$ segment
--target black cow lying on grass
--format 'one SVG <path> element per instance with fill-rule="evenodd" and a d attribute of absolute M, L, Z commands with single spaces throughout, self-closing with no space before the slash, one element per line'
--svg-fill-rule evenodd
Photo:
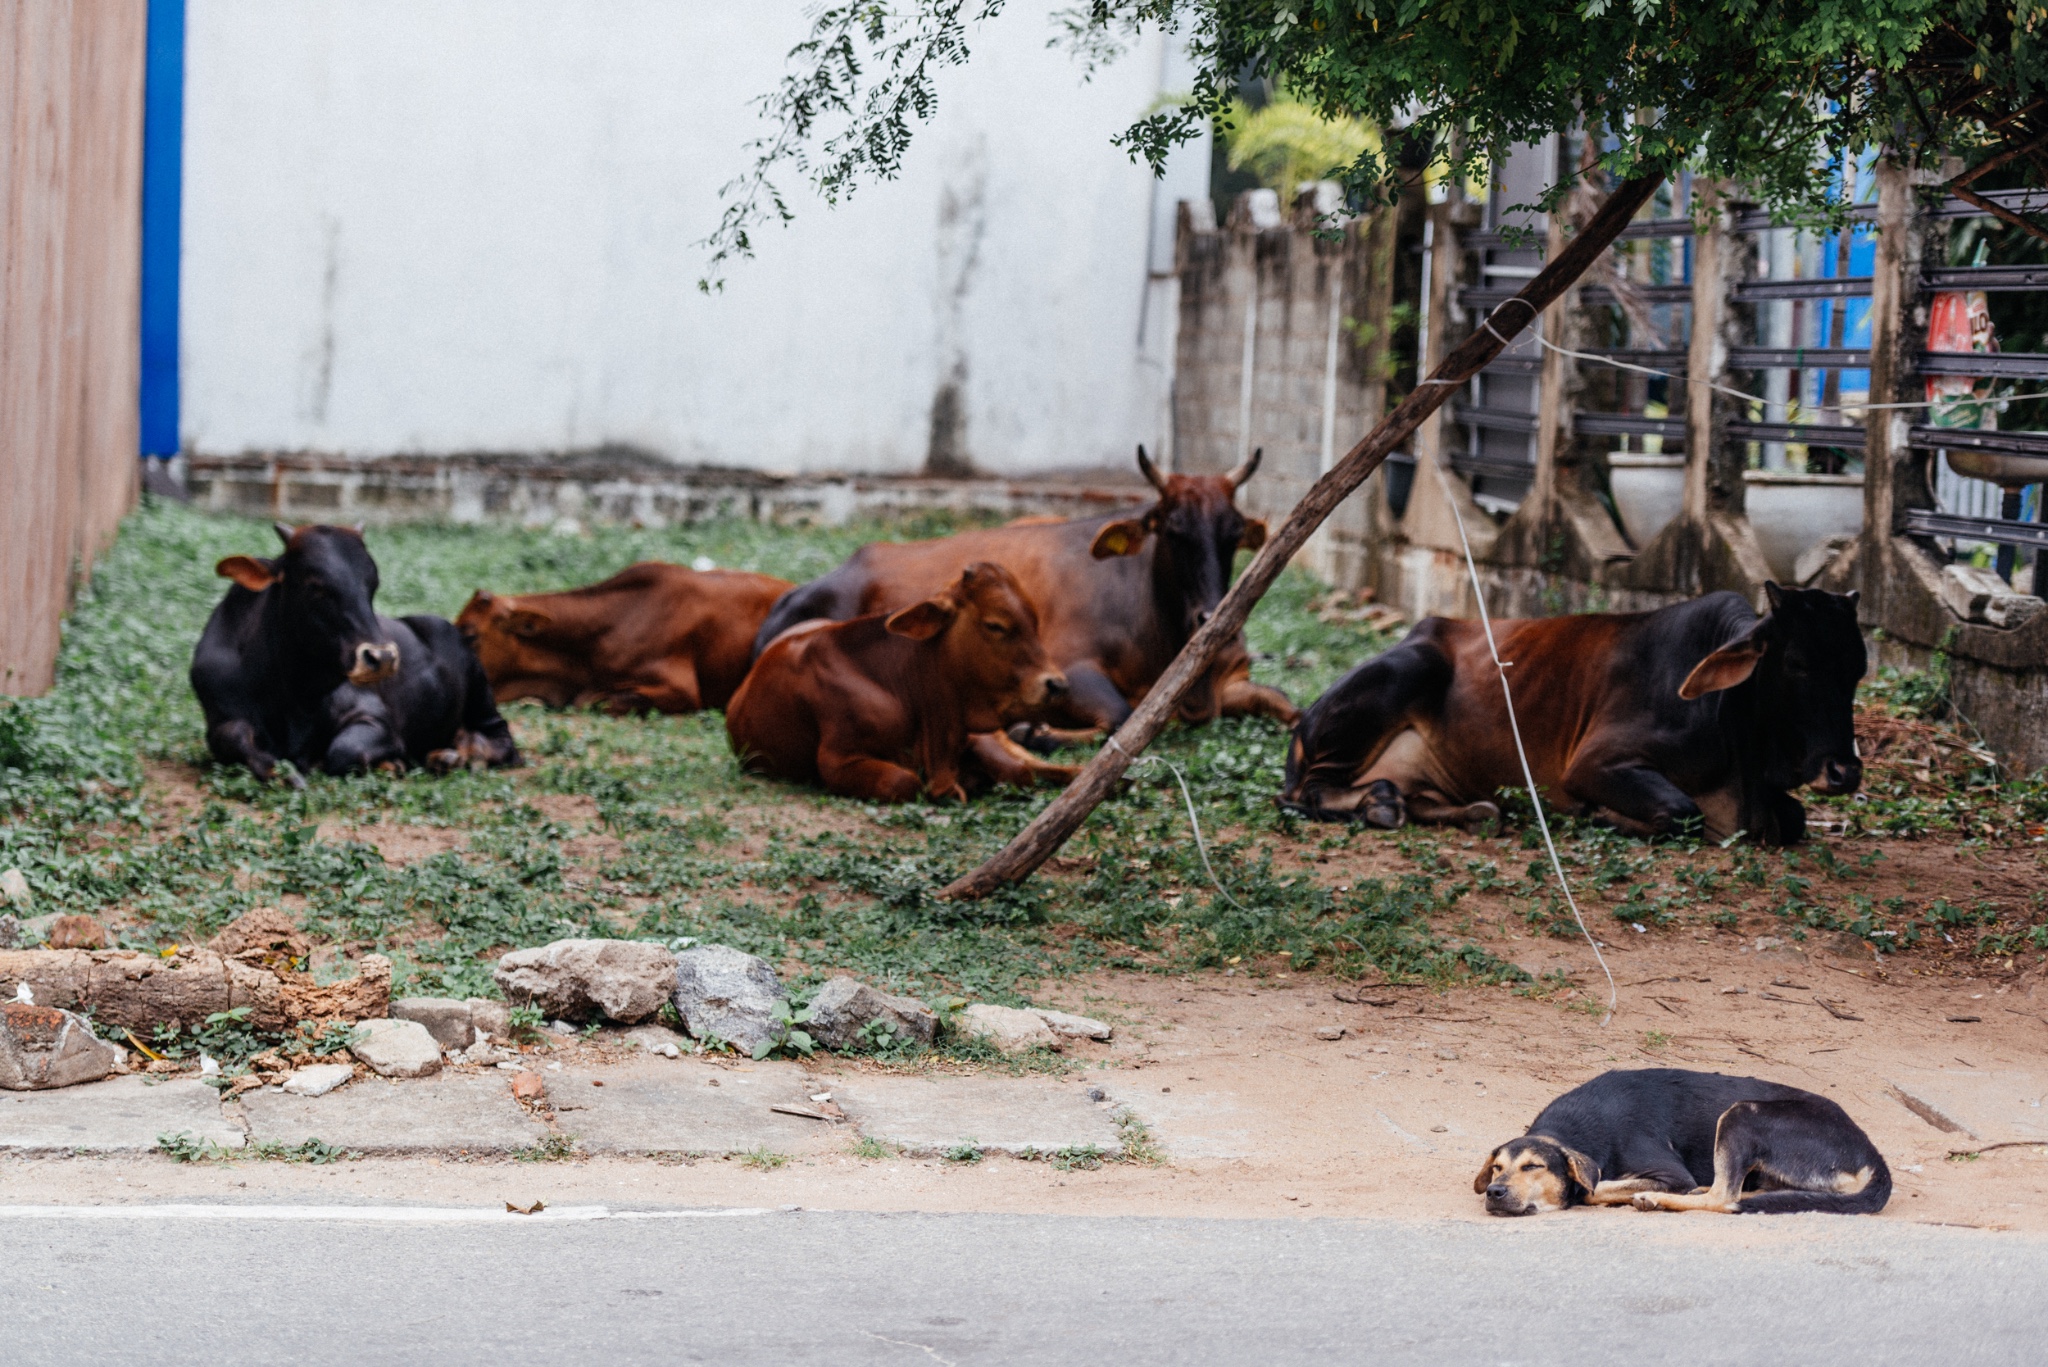
<path fill-rule="evenodd" d="M 1739 596 L 1726 591 L 1651 612 L 1494 621 L 1532 774 L 1548 801 L 1638 834 L 1666 833 L 1692 820 L 1718 841 L 1740 830 L 1767 844 L 1796 844 L 1805 834 L 1804 808 L 1789 791 L 1809 783 L 1824 794 L 1852 793 L 1862 780 L 1853 731 L 1853 693 L 1868 664 L 1852 595 L 1780 587 L 1765 585 L 1771 611 L 1759 618 Z M 1498 815 L 1490 796 L 1524 782 L 1498 678 L 1479 622 L 1428 618 L 1395 647 L 1346 674 L 1300 718 L 1289 753 L 1281 805 L 1312 817 L 1396 827 L 1407 821 L 1474 822 Z"/>
<path fill-rule="evenodd" d="M 433 770 L 517 764 L 519 756 L 479 662 L 451 623 L 436 616 L 382 617 L 372 610 L 379 574 L 358 530 L 329 526 L 294 527 L 276 525 L 286 549 L 276 560 L 237 555 L 220 561 L 216 573 L 235 582 L 213 613 L 195 650 L 190 679 L 206 716 L 208 747 L 221 763 L 246 765 L 259 779 L 271 779 L 281 758 L 303 773 L 317 768 L 332 775 L 419 763 Z M 287 773 L 287 782 L 303 787 L 299 773 Z"/>

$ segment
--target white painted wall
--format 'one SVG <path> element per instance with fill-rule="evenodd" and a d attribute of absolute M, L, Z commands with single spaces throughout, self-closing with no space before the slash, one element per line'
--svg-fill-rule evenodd
<path fill-rule="evenodd" d="M 801 0 L 190 0 L 187 71 L 183 291 L 183 435 L 187 451 L 306 450 L 351 454 L 555 451 L 626 442 L 680 462 L 798 471 L 910 472 L 924 465 L 935 391 L 963 369 L 968 453 L 994 473 L 1129 462 L 1133 442 L 1162 440 L 1172 351 L 1170 286 L 1147 271 L 1159 208 L 1177 199 L 1206 193 L 1208 148 L 1185 149 L 1163 187 L 1109 142 L 1160 93 L 1163 49 L 1154 38 L 1085 84 L 1074 60 L 1046 47 L 1052 0 L 1015 3 L 979 34 L 974 64 L 945 77 L 938 119 L 920 132 L 903 176 L 830 209 L 794 185 L 797 223 L 757 234 L 758 259 L 734 266 L 721 296 L 697 291 L 720 186 L 748 165 L 744 144 L 763 130 L 747 102 L 771 88 L 804 24 Z"/>

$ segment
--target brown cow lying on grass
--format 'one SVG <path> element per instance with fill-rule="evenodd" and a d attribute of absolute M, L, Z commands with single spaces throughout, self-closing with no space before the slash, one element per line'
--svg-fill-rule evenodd
<path fill-rule="evenodd" d="M 831 572 L 784 595 L 756 637 L 758 650 L 796 623 L 820 618 L 841 620 L 908 607 L 945 588 L 969 562 L 995 562 L 1007 567 L 1039 610 L 1046 652 L 1071 681 L 1071 688 L 1035 722 L 1113 730 L 1127 718 L 1228 591 L 1237 553 L 1264 545 L 1266 524 L 1244 516 L 1234 504 L 1238 489 L 1259 468 L 1259 453 L 1223 476 L 1168 475 L 1155 468 L 1141 447 L 1136 458 L 1158 498 L 1129 516 L 1072 520 L 1031 518 L 927 541 L 870 543 Z M 1187 694 L 1177 712 L 1182 722 L 1203 723 L 1218 716 L 1261 715 L 1291 725 L 1300 714 L 1284 693 L 1250 680 L 1251 657 L 1240 636 Z"/>
<path fill-rule="evenodd" d="M 1078 770 L 1044 762 L 1001 734 L 999 728 L 1029 711 L 1058 701 L 1069 685 L 1040 644 L 1037 611 L 1008 570 L 981 561 L 967 566 L 952 585 L 931 598 L 890 614 L 797 625 L 768 644 L 726 710 L 731 746 L 750 772 L 820 783 L 839 795 L 891 802 L 909 801 L 920 793 L 959 800 L 991 781 L 1026 786 L 1041 778 L 1069 781 Z"/>
<path fill-rule="evenodd" d="M 560 592 L 513 597 L 478 590 L 455 621 L 479 657 L 498 701 L 535 697 L 554 707 L 600 705 L 615 714 L 649 710 L 678 714 L 725 706 L 748 672 L 754 636 L 775 600 L 791 586 L 786 580 L 740 571 L 698 571 L 672 564 L 650 562 L 633 565 L 601 583 Z"/>

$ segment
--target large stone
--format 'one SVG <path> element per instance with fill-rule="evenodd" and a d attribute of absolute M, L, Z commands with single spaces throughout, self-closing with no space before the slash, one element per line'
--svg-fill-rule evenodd
<path fill-rule="evenodd" d="M 835 1051 L 850 1048 L 862 1031 L 871 1021 L 884 1020 L 898 1035 L 929 1046 L 937 1034 L 938 1016 L 917 998 L 889 994 L 846 975 L 830 979 L 815 995 L 810 1005 L 808 1022 L 802 1027 L 820 1044 Z"/>
<path fill-rule="evenodd" d="M 977 1003 L 963 1009 L 957 1018 L 958 1028 L 966 1035 L 983 1037 L 1007 1053 L 1035 1047 L 1057 1047 L 1058 1039 L 1043 1017 L 1037 1011 Z"/>
<path fill-rule="evenodd" d="M 393 1019 L 413 1021 L 423 1026 L 444 1050 L 459 1051 L 467 1049 L 474 1041 L 476 1036 L 470 1008 L 465 1001 L 443 998 L 416 997 L 394 1000 L 389 1013 Z"/>
<path fill-rule="evenodd" d="M 23 928 L 21 920 L 12 913 L 0 914 L 0 950 L 15 949 L 23 943 Z"/>
<path fill-rule="evenodd" d="M 424 1026 L 415 1021 L 387 1019 L 361 1021 L 350 1047 L 354 1056 L 380 1075 L 399 1078 L 425 1077 L 440 1071 L 442 1064 L 441 1048 Z"/>
<path fill-rule="evenodd" d="M 1084 1038 L 1099 1041 L 1108 1041 L 1112 1035 L 1112 1026 L 1095 1019 L 1046 1008 L 1031 1008 L 1055 1034 L 1063 1038 Z"/>
<path fill-rule="evenodd" d="M 33 893 L 28 881 L 19 868 L 12 867 L 0 872 L 0 899 L 18 909 L 26 909 L 33 904 Z"/>
<path fill-rule="evenodd" d="M 603 1018 L 631 1025 L 653 1018 L 673 988 L 676 974 L 676 956 L 664 947 L 632 941 L 581 939 L 559 941 L 540 947 L 513 951 L 500 958 L 493 977 L 509 1002 L 536 1005 L 550 1018 L 579 1021 Z"/>
<path fill-rule="evenodd" d="M 12 1002 L 0 1007 L 0 1088 L 11 1090 L 42 1090 L 98 1081 L 117 1071 L 125 1060 L 125 1052 L 97 1038 L 85 1018 L 57 1008 Z"/>
<path fill-rule="evenodd" d="M 674 1003 L 690 1034 L 701 1039 L 714 1036 L 748 1053 L 778 1038 L 782 1028 L 775 1018 L 774 1005 L 787 999 L 775 971 L 765 960 L 726 946 L 712 945 L 690 949 L 677 956 L 674 977 Z"/>

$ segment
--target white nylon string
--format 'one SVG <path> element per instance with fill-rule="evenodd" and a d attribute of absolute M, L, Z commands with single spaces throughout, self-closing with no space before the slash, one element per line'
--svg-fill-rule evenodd
<path fill-rule="evenodd" d="M 1439 463 L 1432 466 L 1456 520 L 1466 561 L 1486 640 L 1499 677 L 1516 750 L 1535 814 L 1555 875 L 1574 918 L 1608 981 L 1610 996 L 1607 1015 L 1600 1022 L 1603 1027 L 1610 1022 L 1618 1006 L 1618 987 L 1597 941 L 1590 933 L 1575 900 L 1547 823 L 1542 799 L 1537 789 L 1523 743 L 1506 670 L 1510 666 L 1500 658 L 1461 510 Z"/>
<path fill-rule="evenodd" d="M 1250 910 L 1228 893 L 1213 870 L 1188 786 L 1181 770 L 1170 762 L 1156 755 L 1132 757 L 1112 733 L 1106 743 L 1131 759 L 1133 767 L 1148 763 L 1161 764 L 1173 774 L 1179 785 L 1192 831 L 1204 869 L 1219 894 L 1234 907 L 1249 914 Z"/>

